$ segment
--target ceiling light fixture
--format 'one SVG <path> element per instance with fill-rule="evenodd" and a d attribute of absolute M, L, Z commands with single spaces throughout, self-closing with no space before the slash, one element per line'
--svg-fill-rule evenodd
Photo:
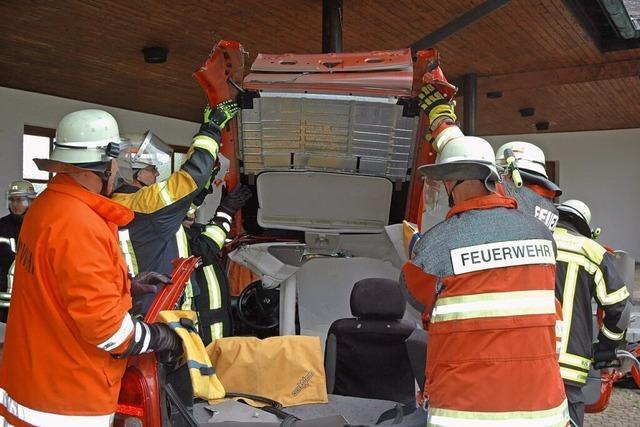
<path fill-rule="evenodd" d="M 162 63 L 166 62 L 168 53 L 168 49 L 166 47 L 153 46 L 149 47 L 142 48 L 143 56 L 144 54 L 144 59 L 146 63 Z"/>
<path fill-rule="evenodd" d="M 535 113 L 535 108 L 531 107 L 527 107 L 519 110 L 521 117 L 529 117 L 534 115 Z"/>
<path fill-rule="evenodd" d="M 536 130 L 540 131 L 544 131 L 549 129 L 549 122 L 547 121 L 540 121 L 542 122 L 538 122 L 535 124 Z"/>

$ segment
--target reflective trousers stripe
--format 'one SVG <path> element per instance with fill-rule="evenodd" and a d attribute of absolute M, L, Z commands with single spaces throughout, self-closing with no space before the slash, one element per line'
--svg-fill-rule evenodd
<path fill-rule="evenodd" d="M 602 333 L 608 338 L 615 341 L 619 341 L 623 339 L 625 334 L 624 331 L 619 333 L 614 332 L 609 329 L 604 325 L 603 325 L 601 329 Z"/>
<path fill-rule="evenodd" d="M 569 365 L 586 371 L 587 372 L 590 370 L 591 360 L 586 358 L 568 353 L 561 353 L 559 357 L 559 362 L 563 364 Z"/>
<path fill-rule="evenodd" d="M 181 224 L 176 234 L 176 239 L 178 250 L 178 256 L 182 258 L 187 258 L 189 255 L 188 239 L 185 231 Z M 192 310 L 193 290 L 191 279 L 189 278 L 186 285 L 185 290 L 185 297 L 183 303 L 181 307 L 182 310 Z"/>
<path fill-rule="evenodd" d="M 570 380 L 581 384 L 586 383 L 588 376 L 587 372 L 580 371 L 576 369 L 567 368 L 567 367 L 560 366 L 560 371 L 562 379 Z"/>
<path fill-rule="evenodd" d="M 222 307 L 222 299 L 219 282 L 216 276 L 213 266 L 209 265 L 203 267 L 204 274 L 207 282 L 209 301 L 209 309 L 218 309 Z M 223 337 L 223 322 L 218 322 L 211 325 L 211 337 L 215 340 Z"/>
<path fill-rule="evenodd" d="M 483 412 L 461 411 L 429 407 L 427 426 L 468 427 L 557 427 L 565 427 L 569 421 L 568 409 L 566 399 L 561 405 L 553 409 L 537 411 L 492 412 Z"/>
<path fill-rule="evenodd" d="M 432 323 L 447 321 L 480 318 L 542 314 L 555 314 L 555 298 L 553 290 L 538 290 L 536 291 L 522 291 L 491 293 L 487 293 L 467 296 L 445 297 L 438 300 L 431 319 Z"/>
<path fill-rule="evenodd" d="M 0 388 L 0 402 L 10 414 L 25 422 L 36 426 L 59 427 L 66 427 L 70 426 L 77 427 L 107 427 L 111 426 L 114 418 L 114 414 L 89 416 L 65 415 L 39 411 L 24 406 L 12 399 L 4 389 Z M 3 425 L 10 425 L 5 419 Z"/>

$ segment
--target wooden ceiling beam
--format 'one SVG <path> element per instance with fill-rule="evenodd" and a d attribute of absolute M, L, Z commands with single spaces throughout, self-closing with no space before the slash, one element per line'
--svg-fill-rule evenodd
<path fill-rule="evenodd" d="M 625 78 L 629 77 L 640 76 L 640 59 L 629 60 L 586 65 L 545 70 L 539 70 L 527 72 L 478 77 L 478 93 L 484 93 L 498 91 L 506 91 L 538 88 L 552 86 Z"/>

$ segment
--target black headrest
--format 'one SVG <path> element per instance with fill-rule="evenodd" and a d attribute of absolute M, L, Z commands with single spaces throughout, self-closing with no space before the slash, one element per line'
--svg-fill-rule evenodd
<path fill-rule="evenodd" d="M 368 278 L 356 282 L 352 290 L 350 300 L 351 311 L 353 316 L 362 319 L 401 319 L 404 314 L 406 306 L 406 302 L 399 285 L 398 281 L 380 278 Z"/>

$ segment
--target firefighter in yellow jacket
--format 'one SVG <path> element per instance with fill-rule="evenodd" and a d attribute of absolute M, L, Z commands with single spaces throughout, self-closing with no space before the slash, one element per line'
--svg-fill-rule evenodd
<path fill-rule="evenodd" d="M 231 100 L 218 104 L 214 109 L 205 109 L 204 122 L 195 136 L 188 151 L 186 160 L 178 171 L 174 172 L 166 181 L 154 182 L 157 175 L 153 168 L 164 162 L 170 161 L 171 149 L 149 133 L 138 147 L 134 147 L 129 163 L 133 170 L 134 181 L 117 189 L 111 198 L 134 211 L 136 217 L 127 227 L 120 230 L 120 246 L 132 277 L 143 271 L 151 271 L 168 274 L 172 271 L 172 259 L 188 256 L 188 240 L 181 224 L 194 199 L 202 190 L 210 178 L 218 155 L 222 128 L 237 114 L 238 106 Z M 189 283 L 186 292 L 186 301 L 193 299 L 193 283 Z"/>
<path fill-rule="evenodd" d="M 630 319 L 631 307 L 629 300 L 629 292 L 614 266 L 614 255 L 592 239 L 592 233 L 590 228 L 591 212 L 586 204 L 578 200 L 569 200 L 557 206 L 561 217 L 554 234 L 558 249 L 556 277 L 556 296 L 562 304 L 564 325 L 559 363 L 562 377 L 564 381 L 571 417 L 576 425 L 581 426 L 584 418 L 584 396 L 581 389 L 585 385 L 593 357 L 598 362 L 615 360 L 615 349 L 624 343 L 624 337 Z M 592 347 L 593 336 L 592 315 L 592 297 L 605 312 L 604 322 L 598 336 L 596 344 Z"/>

